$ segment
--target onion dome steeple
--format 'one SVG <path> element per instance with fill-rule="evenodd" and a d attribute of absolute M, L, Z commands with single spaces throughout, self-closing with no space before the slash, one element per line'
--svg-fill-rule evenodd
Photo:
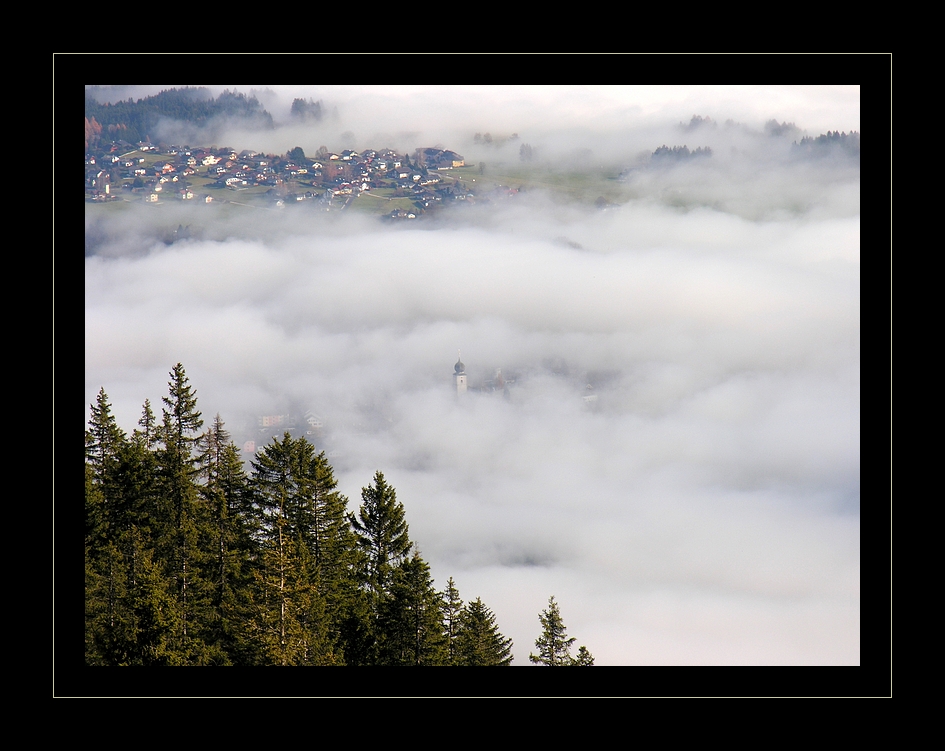
<path fill-rule="evenodd" d="M 461 359 L 461 353 L 454 367 L 454 375 L 453 373 L 455 389 L 457 395 L 467 392 L 467 377 L 465 371 L 465 367 Z"/>

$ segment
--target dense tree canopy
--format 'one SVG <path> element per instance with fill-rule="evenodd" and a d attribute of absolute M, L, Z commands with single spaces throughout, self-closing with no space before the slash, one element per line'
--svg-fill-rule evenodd
<path fill-rule="evenodd" d="M 843 132 L 830 131 L 817 137 L 804 137 L 798 142 L 792 143 L 792 154 L 797 158 L 809 158 L 820 159 L 829 157 L 855 160 L 858 164 L 860 157 L 860 134 L 855 131 L 849 133 Z"/>
<path fill-rule="evenodd" d="M 709 157 L 713 154 L 710 147 L 699 147 L 694 150 L 690 151 L 686 145 L 669 147 L 662 145 L 653 152 L 651 159 L 654 164 L 665 164 L 686 161 L 700 157 Z"/>
<path fill-rule="evenodd" d="M 273 125 L 272 116 L 262 106 L 255 96 L 227 90 L 215 98 L 207 88 L 188 87 L 167 89 L 157 94 L 140 99 L 101 103 L 96 97 L 106 93 L 93 87 L 86 90 L 85 102 L 86 136 L 87 149 L 104 133 L 114 140 L 120 139 L 134 143 L 149 137 L 156 138 L 160 122 L 165 119 L 189 122 L 201 127 L 215 120 L 238 119 L 251 127 L 271 129 Z"/>
<path fill-rule="evenodd" d="M 499 632 L 494 613 L 478 598 L 466 606 L 462 612 L 456 640 L 455 660 L 454 664 L 462 666 L 510 666 L 512 661 L 512 640 L 505 637 Z"/>
<path fill-rule="evenodd" d="M 444 630 L 442 601 L 439 594 L 434 588 L 429 566 L 415 550 L 412 557 L 404 559 L 393 571 L 389 591 L 381 600 L 377 621 L 378 647 L 378 664 L 385 665 L 437 666 L 446 665 L 448 660 L 448 638 Z"/>
<path fill-rule="evenodd" d="M 322 101 L 315 101 L 311 99 L 295 98 L 292 103 L 290 110 L 291 115 L 295 118 L 304 121 L 310 120 L 319 121 L 323 115 Z"/>

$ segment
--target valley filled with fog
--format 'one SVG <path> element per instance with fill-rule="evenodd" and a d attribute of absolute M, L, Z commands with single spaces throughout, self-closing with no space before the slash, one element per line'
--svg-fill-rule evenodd
<path fill-rule="evenodd" d="M 765 123 L 790 122 L 806 135 L 859 130 L 859 87 L 603 89 L 501 88 L 407 90 L 270 87 L 263 101 L 275 118 L 297 96 L 320 98 L 331 115 L 314 125 L 281 124 L 270 132 L 186 132 L 171 123 L 165 135 L 285 154 L 290 148 L 449 148 L 487 167 L 480 179 L 514 170 L 527 188 L 505 199 L 450 207 L 414 222 L 386 223 L 360 213 L 176 203 L 87 206 L 85 274 L 85 405 L 104 387 L 122 429 L 132 431 L 148 398 L 158 413 L 172 366 L 183 363 L 207 425 L 218 412 L 239 445 L 265 443 L 261 416 L 316 414 L 320 426 L 308 437 L 327 454 L 353 511 L 376 470 L 382 471 L 406 509 L 410 532 L 441 589 L 452 575 L 464 601 L 482 597 L 514 644 L 515 665 L 526 665 L 541 629 L 537 616 L 554 594 L 569 632 L 603 664 L 860 664 L 860 164 L 839 154 L 804 159 Z M 659 146 L 711 147 L 712 157 L 656 165 L 650 157 Z M 583 171 L 596 175 L 592 193 L 568 195 L 567 181 Z M 457 396 L 452 375 L 460 357 L 468 375 L 469 391 Z M 535 148 L 530 163 L 519 159 L 522 141 Z M 489 131 L 497 143 L 474 142 L 474 134 Z M 694 113 L 712 122 L 692 125 Z"/>

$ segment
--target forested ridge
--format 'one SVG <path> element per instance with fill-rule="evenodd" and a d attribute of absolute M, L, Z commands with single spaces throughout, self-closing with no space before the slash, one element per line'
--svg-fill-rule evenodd
<path fill-rule="evenodd" d="M 271 114 L 265 110 L 255 95 L 226 90 L 215 98 L 208 89 L 194 87 L 174 88 L 140 99 L 101 103 L 95 97 L 95 87 L 87 90 L 85 98 L 86 150 L 98 139 L 114 140 L 118 139 L 134 143 L 154 135 L 161 118 L 191 123 L 200 126 L 215 118 L 238 118 L 257 128 L 270 129 L 274 127 Z"/>
<path fill-rule="evenodd" d="M 435 588 L 429 566 L 410 537 L 404 506 L 380 470 L 362 490 L 359 511 L 350 513 L 325 455 L 305 439 L 285 434 L 258 451 L 247 472 L 219 414 L 206 426 L 182 364 L 173 367 L 159 416 L 146 400 L 137 427 L 129 437 L 118 427 L 104 388 L 98 392 L 85 435 L 85 660 L 87 665 L 405 665 L 511 665 L 511 640 L 501 635 L 493 612 L 479 598 L 464 604 L 452 577 L 441 591 Z M 554 599 L 550 613 L 542 613 L 541 665 L 593 665 L 585 647 L 573 660 Z"/>

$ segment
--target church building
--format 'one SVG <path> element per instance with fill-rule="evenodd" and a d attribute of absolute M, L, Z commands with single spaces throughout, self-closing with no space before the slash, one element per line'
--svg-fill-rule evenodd
<path fill-rule="evenodd" d="M 454 367 L 454 378 L 455 390 L 457 395 L 463 394 L 467 392 L 467 376 L 465 371 L 465 367 L 461 360 L 461 355 Z"/>

